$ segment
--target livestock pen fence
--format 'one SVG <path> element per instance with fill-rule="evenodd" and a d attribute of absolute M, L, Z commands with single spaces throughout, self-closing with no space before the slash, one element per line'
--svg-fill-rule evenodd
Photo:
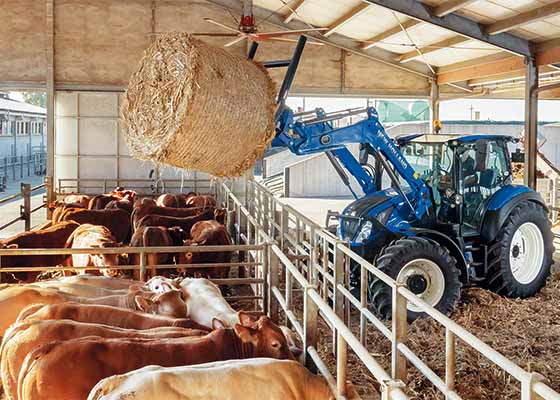
<path fill-rule="evenodd" d="M 441 313 L 370 263 L 349 249 L 346 243 L 340 240 L 290 206 L 283 203 L 258 182 L 250 181 L 247 188 L 247 208 L 268 237 L 275 239 L 277 244 L 271 247 L 269 266 L 270 314 L 275 318 L 280 307 L 287 319 L 302 337 L 308 357 L 315 361 L 318 357 L 315 346 L 318 334 L 316 317 L 320 315 L 333 334 L 333 352 L 336 356 L 336 378 L 338 394 L 344 395 L 344 383 L 347 377 L 347 347 L 350 346 L 358 358 L 378 381 L 386 399 L 396 399 L 407 398 L 400 389 L 405 387 L 409 365 L 415 368 L 426 378 L 448 399 L 462 399 L 456 389 L 457 354 L 456 345 L 459 340 L 501 369 L 518 383 L 522 400 L 551 399 L 560 399 L 560 395 L 543 382 L 540 375 L 526 371 Z M 407 303 L 412 305 L 442 326 L 445 332 L 445 376 L 441 377 L 405 344 L 408 330 L 407 313 Z M 392 294 L 392 321 L 389 325 L 377 318 L 369 309 L 367 303 L 367 288 L 372 275 L 389 286 Z M 391 372 L 387 374 L 366 348 L 368 326 L 378 330 L 391 343 Z M 348 289 L 348 273 L 351 262 L 359 266 L 361 279 L 360 299 L 353 296 Z M 303 322 L 294 312 L 295 283 L 303 290 L 304 304 Z M 321 373 L 331 378 L 330 371 L 324 370 L 325 365 L 318 365 Z M 351 328 L 355 322 L 359 327 L 359 333 L 354 337 Z M 474 372 L 481 367 L 477 365 L 468 365 Z"/>
<path fill-rule="evenodd" d="M 406 378 L 409 367 L 415 367 L 448 399 L 462 399 L 455 389 L 457 355 L 456 344 L 458 340 L 470 346 L 520 383 L 522 400 L 547 399 L 560 400 L 560 395 L 542 382 L 539 375 L 525 371 L 439 312 L 349 249 L 347 245 L 291 207 L 282 203 L 256 181 L 248 181 L 241 196 L 234 194 L 232 182 L 208 182 L 209 192 L 217 195 L 218 201 L 227 209 L 227 226 L 236 244 L 229 246 L 138 247 L 105 248 L 94 250 L 99 254 L 139 254 L 139 264 L 108 267 L 122 271 L 135 271 L 143 281 L 148 277 L 148 270 L 230 267 L 248 272 L 213 281 L 217 284 L 251 289 L 247 291 L 235 291 L 227 300 L 248 302 L 250 311 L 265 311 L 277 322 L 284 318 L 302 340 L 307 366 L 315 366 L 327 380 L 338 400 L 347 398 L 347 380 L 353 380 L 349 374 L 351 350 L 356 359 L 378 383 L 383 400 L 407 399 Z M 406 314 L 407 303 L 411 303 L 445 328 L 445 377 L 440 377 L 405 344 L 408 329 Z M 232 263 L 217 264 L 178 264 L 146 265 L 147 255 L 156 253 L 214 252 L 231 251 L 237 255 Z M 6 256 L 57 255 L 88 254 L 92 249 L 0 249 L 0 273 L 12 273 L 42 270 L 48 272 L 88 270 L 92 267 L 69 267 L 53 266 L 38 268 L 32 266 L 15 268 L 3 267 L 2 261 Z M 365 295 L 370 274 L 376 276 L 391 288 L 393 299 L 393 318 L 390 324 L 380 321 L 368 308 Z M 388 372 L 367 348 L 368 328 L 372 327 L 382 333 L 391 344 L 391 368 Z M 348 271 L 351 263 L 359 264 L 361 272 L 361 300 L 356 299 L 348 290 Z M 331 367 L 327 361 L 325 352 L 319 348 L 320 341 L 326 339 L 336 360 L 335 366 Z M 481 367 L 471 364 L 473 371 Z M 352 329 L 358 324 L 358 334 Z"/>

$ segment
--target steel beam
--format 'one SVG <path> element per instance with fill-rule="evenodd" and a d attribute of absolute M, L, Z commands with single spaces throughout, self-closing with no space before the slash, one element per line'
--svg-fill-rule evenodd
<path fill-rule="evenodd" d="M 538 122 L 538 97 L 539 83 L 538 68 L 536 59 L 532 58 L 526 58 L 526 75 L 525 98 L 525 137 L 524 141 L 525 159 L 525 170 L 524 176 L 525 184 L 531 188 L 536 190 L 537 178 L 537 144 Z"/>
<path fill-rule="evenodd" d="M 316 33 L 310 33 L 305 35 L 314 41 L 319 42 L 380 63 L 420 76 L 431 79 L 435 76 L 424 63 L 416 62 L 409 63 L 405 66 L 394 61 L 395 54 L 385 50 L 377 48 L 365 51 L 356 46 L 356 40 L 335 33 L 328 38 Z M 257 6 L 253 6 L 253 13 L 257 20 L 266 18 L 266 23 L 281 29 L 309 29 L 309 25 L 303 22 L 297 21 L 293 21 L 288 24 L 284 23 L 284 18 L 276 13 L 271 14 L 271 11 Z M 207 0 L 207 4 L 239 12 L 240 8 L 239 2 L 235 0 Z"/>
<path fill-rule="evenodd" d="M 485 33 L 484 26 L 470 19 L 452 13 L 439 18 L 434 15 L 434 9 L 415 0 L 365 0 L 365 1 L 428 23 L 470 38 L 476 40 L 501 48 L 511 53 L 526 57 L 532 56 L 533 52 L 532 46 L 529 41 L 507 33 L 503 33 L 491 36 Z"/>
<path fill-rule="evenodd" d="M 54 128 L 55 120 L 55 91 L 54 56 L 55 46 L 54 42 L 55 28 L 55 9 L 54 0 L 46 0 L 46 66 L 46 86 L 47 102 L 46 106 L 47 110 L 47 125 L 46 129 L 47 151 L 46 175 L 55 179 L 55 132 Z M 54 194 L 54 185 L 48 188 L 47 198 L 53 198 Z"/>
<path fill-rule="evenodd" d="M 430 133 L 435 134 L 435 121 L 440 119 L 440 91 L 436 81 L 434 79 L 431 84 L 430 108 L 431 117 L 430 120 Z"/>

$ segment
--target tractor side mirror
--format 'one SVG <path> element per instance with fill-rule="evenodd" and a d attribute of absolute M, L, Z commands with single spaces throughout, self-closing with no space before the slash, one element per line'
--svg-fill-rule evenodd
<path fill-rule="evenodd" d="M 525 153 L 520 150 L 521 149 L 516 149 L 516 151 L 511 153 L 511 161 L 514 163 L 524 163 L 525 161 Z"/>

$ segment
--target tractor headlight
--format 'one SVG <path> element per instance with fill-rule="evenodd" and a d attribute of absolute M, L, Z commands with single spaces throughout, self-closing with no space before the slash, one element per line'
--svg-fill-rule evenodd
<path fill-rule="evenodd" d="M 356 243 L 363 243 L 363 241 L 370 237 L 373 227 L 373 223 L 370 221 L 366 221 L 362 226 L 355 240 Z"/>

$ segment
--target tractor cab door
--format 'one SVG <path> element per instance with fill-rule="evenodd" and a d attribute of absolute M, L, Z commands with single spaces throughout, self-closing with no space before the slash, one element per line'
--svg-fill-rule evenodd
<path fill-rule="evenodd" d="M 462 220 L 464 228 L 464 234 L 478 235 L 478 229 L 485 206 L 490 197 L 506 184 L 511 182 L 511 173 L 507 143 L 503 140 L 492 140 L 483 139 L 472 142 L 461 144 L 457 151 L 459 167 L 458 173 L 459 179 L 459 188 L 463 198 L 462 213 Z"/>

